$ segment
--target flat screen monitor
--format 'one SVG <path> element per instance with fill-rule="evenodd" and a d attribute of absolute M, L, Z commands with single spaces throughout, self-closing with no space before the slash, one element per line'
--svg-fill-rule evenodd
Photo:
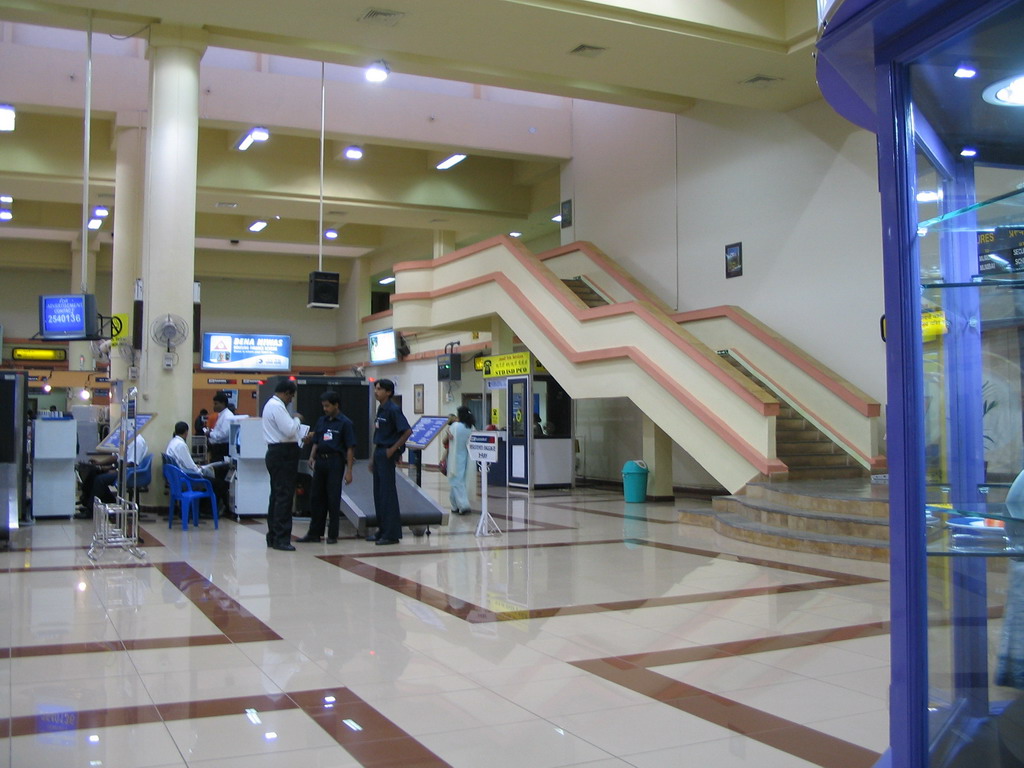
<path fill-rule="evenodd" d="M 39 297 L 39 336 L 44 339 L 60 340 L 98 339 L 99 327 L 94 294 L 64 294 L 62 295 L 44 295 Z"/>
<path fill-rule="evenodd" d="M 204 333 L 201 366 L 202 370 L 212 370 L 285 372 L 290 371 L 291 336 L 286 335 L 219 333 Z"/>
<path fill-rule="evenodd" d="M 381 364 L 398 362 L 398 354 L 395 331 L 392 329 L 370 332 L 368 338 L 370 364 Z"/>

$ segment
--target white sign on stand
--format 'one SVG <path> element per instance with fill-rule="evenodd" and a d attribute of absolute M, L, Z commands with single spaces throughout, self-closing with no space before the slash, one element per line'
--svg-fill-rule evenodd
<path fill-rule="evenodd" d="M 468 450 L 470 457 L 473 461 L 480 462 L 481 467 L 482 497 L 482 506 L 481 517 L 475 533 L 476 537 L 489 536 L 503 533 L 488 512 L 488 492 L 487 488 L 488 464 L 496 462 L 498 458 L 498 433 L 485 431 L 478 432 L 474 431 L 469 437 Z"/>

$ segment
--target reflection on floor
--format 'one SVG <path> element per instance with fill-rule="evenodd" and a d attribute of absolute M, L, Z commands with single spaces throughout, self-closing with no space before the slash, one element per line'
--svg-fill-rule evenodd
<path fill-rule="evenodd" d="M 775 551 L 722 538 L 708 529 L 680 524 L 673 503 L 625 504 L 615 492 L 592 490 L 511 493 L 493 488 L 488 507 L 505 534 L 480 540 L 473 535 L 479 516 L 453 517 L 449 528 L 384 549 L 351 537 L 331 544 L 298 544 L 294 553 L 266 549 L 262 519 L 169 530 L 158 522 L 145 525 L 145 560 L 111 549 L 95 565 L 85 557 L 93 526 L 83 521 L 47 521 L 15 533 L 12 552 L 0 553 L 0 609 L 5 617 L 0 652 L 0 768 L 35 766 L 202 766 L 224 768 L 383 766 L 567 766 L 870 767 L 887 745 L 888 590 L 886 565 Z M 423 485 L 440 500 L 448 496 L 443 477 L 428 472 Z"/>

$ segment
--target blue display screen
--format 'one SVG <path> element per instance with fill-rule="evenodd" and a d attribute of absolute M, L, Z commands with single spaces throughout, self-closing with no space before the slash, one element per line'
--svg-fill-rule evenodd
<path fill-rule="evenodd" d="M 291 336 L 286 335 L 214 333 L 204 333 L 201 368 L 207 370 L 262 371 L 290 371 Z"/>
<path fill-rule="evenodd" d="M 39 318 L 40 336 L 45 339 L 74 339 L 89 338 L 95 336 L 97 329 L 97 322 L 94 296 L 90 294 L 79 294 L 75 295 L 61 295 L 39 296 Z"/>

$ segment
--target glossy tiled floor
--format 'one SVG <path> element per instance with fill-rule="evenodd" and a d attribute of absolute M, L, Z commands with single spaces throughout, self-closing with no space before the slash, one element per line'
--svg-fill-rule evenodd
<path fill-rule="evenodd" d="M 172 531 L 159 521 L 144 524 L 144 559 L 109 549 L 95 565 L 86 556 L 92 523 L 51 520 L 17 532 L 0 566 L 0 768 L 179 766 L 230 768 L 381 766 L 554 767 L 668 766 L 857 768 L 872 765 L 887 744 L 888 591 L 886 566 L 750 547 L 677 522 L 674 504 L 626 504 L 612 491 L 579 490 L 492 496 L 489 507 L 505 534 L 481 540 L 472 535 L 479 516 L 454 517 L 449 528 L 384 549 L 350 537 L 335 544 L 299 544 L 295 553 L 266 550 L 262 518 Z M 439 499 L 447 495 L 440 476 L 428 474 L 424 483 Z"/>

